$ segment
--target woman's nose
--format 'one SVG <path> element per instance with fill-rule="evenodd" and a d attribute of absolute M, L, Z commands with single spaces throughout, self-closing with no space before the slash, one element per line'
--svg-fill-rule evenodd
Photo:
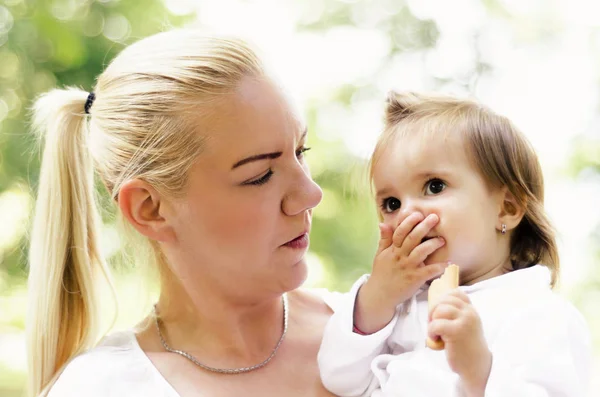
<path fill-rule="evenodd" d="M 313 208 L 320 203 L 323 193 L 319 185 L 313 180 L 307 167 L 301 167 L 301 171 L 296 179 L 291 184 L 289 193 L 285 196 L 282 202 L 282 211 L 287 215 L 291 216 L 296 215 Z"/>

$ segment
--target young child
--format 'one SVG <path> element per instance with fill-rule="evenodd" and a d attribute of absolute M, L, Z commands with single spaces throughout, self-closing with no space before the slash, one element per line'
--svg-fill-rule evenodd
<path fill-rule="evenodd" d="M 327 325 L 318 358 L 322 381 L 330 391 L 341 396 L 381 396 L 434 397 L 455 396 L 518 397 L 585 396 L 591 363 L 591 345 L 587 326 L 577 309 L 552 291 L 557 280 L 559 264 L 554 234 L 543 208 L 543 177 L 536 154 L 522 134 L 505 118 L 474 102 L 447 97 L 392 93 L 387 104 L 385 129 L 372 156 L 370 173 L 379 209 L 381 238 L 370 276 L 365 275 L 357 281 Z M 430 311 L 427 298 L 428 281 L 442 274 L 449 261 L 460 267 L 460 287 L 444 295 Z M 444 342 L 445 350 L 437 351 L 427 348 L 425 343 L 427 336 Z"/>

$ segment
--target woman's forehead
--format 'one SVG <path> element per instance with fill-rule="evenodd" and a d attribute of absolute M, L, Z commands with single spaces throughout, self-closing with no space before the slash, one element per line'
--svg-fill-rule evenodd
<path fill-rule="evenodd" d="M 296 142 L 302 134 L 306 128 L 300 116 L 296 112 L 280 89 L 267 79 L 246 78 L 242 81 L 236 92 L 226 95 L 216 104 L 211 116 L 205 122 L 205 131 L 206 137 L 205 154 L 211 153 L 233 158 L 259 150 L 266 150 L 292 142 Z"/>

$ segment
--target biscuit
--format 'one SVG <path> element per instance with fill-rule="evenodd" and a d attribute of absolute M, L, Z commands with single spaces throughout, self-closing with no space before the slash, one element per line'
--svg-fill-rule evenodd
<path fill-rule="evenodd" d="M 449 291 L 458 288 L 459 280 L 459 267 L 454 264 L 450 264 L 445 270 L 443 275 L 439 278 L 433 281 L 430 286 L 428 292 L 428 306 L 430 310 L 436 305 L 442 295 L 446 294 Z M 426 346 L 434 350 L 444 350 L 444 341 L 440 338 L 436 340 L 433 340 L 427 336 Z"/>

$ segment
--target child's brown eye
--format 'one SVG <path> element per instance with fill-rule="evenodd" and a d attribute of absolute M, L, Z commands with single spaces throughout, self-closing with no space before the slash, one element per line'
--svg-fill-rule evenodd
<path fill-rule="evenodd" d="M 387 213 L 391 213 L 399 209 L 401 205 L 401 204 L 400 200 L 394 197 L 392 197 L 384 199 L 381 205 L 383 212 Z"/>
<path fill-rule="evenodd" d="M 433 195 L 441 193 L 445 188 L 446 186 L 445 182 L 439 179 L 433 179 L 429 181 L 428 181 L 426 185 L 426 194 L 433 194 Z"/>

